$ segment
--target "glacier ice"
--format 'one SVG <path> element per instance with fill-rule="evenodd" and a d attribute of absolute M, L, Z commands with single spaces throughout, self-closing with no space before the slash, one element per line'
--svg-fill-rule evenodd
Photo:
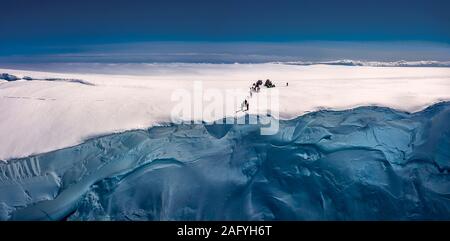
<path fill-rule="evenodd" d="M 0 80 L 13 81 L 14 81 L 21 79 L 17 77 L 17 76 L 6 73 L 1 73 L 0 76 Z"/>
<path fill-rule="evenodd" d="M 63 78 L 34 78 L 29 76 L 25 76 L 21 78 L 17 77 L 17 76 L 6 73 L 2 73 L 1 75 L 0 73 L 0 80 L 13 81 L 21 80 L 21 79 L 29 81 L 35 80 L 46 81 L 58 81 L 65 82 L 76 83 L 81 84 L 94 86 L 95 84 L 92 83 L 84 80 L 79 79 Z"/>
<path fill-rule="evenodd" d="M 0 164 L 0 220 L 450 220 L 450 102 L 441 102 L 416 113 L 408 113 L 382 107 L 363 107 L 342 111 L 318 111 L 290 120 L 280 121 L 280 131 L 275 136 L 260 136 L 259 125 L 222 125 L 186 124 L 155 127 L 92 138 L 80 145 L 51 152 L 13 160 Z"/>

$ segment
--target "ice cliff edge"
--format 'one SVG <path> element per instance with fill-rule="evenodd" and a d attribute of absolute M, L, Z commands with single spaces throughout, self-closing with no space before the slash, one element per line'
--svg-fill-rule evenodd
<path fill-rule="evenodd" d="M 275 136 L 261 136 L 258 125 L 174 125 L 127 132 L 94 138 L 77 146 L 15 160 L 0 164 L 0 220 L 261 220 L 450 220 L 450 102 L 442 102 L 416 113 L 407 113 L 381 107 L 362 107 L 344 111 L 319 111 L 290 120 L 280 122 L 280 132 Z"/>

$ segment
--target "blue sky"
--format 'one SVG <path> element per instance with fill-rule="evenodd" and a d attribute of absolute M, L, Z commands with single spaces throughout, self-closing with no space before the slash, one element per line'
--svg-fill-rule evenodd
<path fill-rule="evenodd" d="M 313 42 L 329 43 L 342 42 L 371 43 L 405 43 L 440 45 L 447 51 L 450 43 L 450 1 L 440 0 L 365 0 L 342 0 L 338 1 L 314 0 L 224 0 L 220 1 L 206 0 L 89 0 L 66 1 L 56 0 L 1 0 L 0 29 L 0 56 L 17 56 L 71 54 L 83 53 L 92 46 L 114 45 L 123 47 L 137 43 L 185 42 L 240 43 L 245 42 L 276 43 L 280 46 L 296 43 Z"/>

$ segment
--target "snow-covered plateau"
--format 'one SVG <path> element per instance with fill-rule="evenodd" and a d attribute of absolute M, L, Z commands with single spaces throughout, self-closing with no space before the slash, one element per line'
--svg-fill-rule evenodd
<path fill-rule="evenodd" d="M 121 65 L 107 65 L 115 71 L 98 73 L 42 72 L 0 68 L 0 73 L 7 73 L 10 80 L 0 80 L 0 161 L 0 203 L 0 220 L 307 220 L 397 220 L 450 219 L 450 67 L 389 67 L 322 65 L 287 65 L 268 63 L 264 64 L 147 64 L 137 73 L 126 71 L 129 67 Z M 278 91 L 279 131 L 273 135 L 260 135 L 261 124 L 239 124 L 171 123 L 171 111 L 177 104 L 172 98 L 175 90 L 194 91 L 199 80 L 204 91 L 212 89 L 220 91 L 243 89 L 241 98 L 247 98 L 248 89 L 255 80 L 270 78 L 277 87 L 271 89 L 262 89 L 261 93 Z M 250 101 L 250 112 L 237 114 L 235 109 L 223 108 L 222 117 L 235 116 L 241 120 L 263 113 L 252 97 Z"/>
<path fill-rule="evenodd" d="M 229 90 L 241 93 L 239 100 L 244 100 L 252 83 L 257 80 L 270 78 L 279 88 L 275 88 L 279 96 L 279 119 L 291 119 L 312 111 L 323 109 L 343 110 L 361 106 L 373 105 L 389 107 L 399 110 L 411 112 L 419 111 L 436 102 L 450 100 L 450 68 L 418 67 L 382 67 L 318 65 L 302 66 L 271 64 L 153 64 L 135 65 L 93 65 L 89 71 L 97 71 L 103 74 L 76 74 L 0 69 L 0 73 L 7 73 L 21 78 L 25 76 L 36 80 L 0 81 L 0 155 L 0 161 L 47 152 L 79 144 L 90 137 L 136 129 L 143 129 L 171 121 L 171 112 L 178 103 L 172 100 L 172 96 L 176 90 L 194 91 L 194 81 L 200 81 L 204 90 L 212 89 L 225 92 Z M 252 101 L 256 98 L 250 98 L 250 115 L 261 112 Z M 225 108 L 220 112 L 225 116 L 235 116 L 235 109 Z M 115 74 L 106 74 L 105 68 Z M 224 106 L 231 106 L 236 103 L 225 103 Z M 69 66 L 62 72 L 70 72 Z M 289 86 L 285 87 L 285 82 L 289 82 Z"/>

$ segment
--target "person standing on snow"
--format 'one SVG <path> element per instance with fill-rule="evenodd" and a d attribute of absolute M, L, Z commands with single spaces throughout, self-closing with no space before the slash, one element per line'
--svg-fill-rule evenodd
<path fill-rule="evenodd" d="M 246 98 L 244 102 L 243 101 L 243 105 L 246 109 L 242 111 L 248 111 L 249 109 L 249 103 Z"/>

